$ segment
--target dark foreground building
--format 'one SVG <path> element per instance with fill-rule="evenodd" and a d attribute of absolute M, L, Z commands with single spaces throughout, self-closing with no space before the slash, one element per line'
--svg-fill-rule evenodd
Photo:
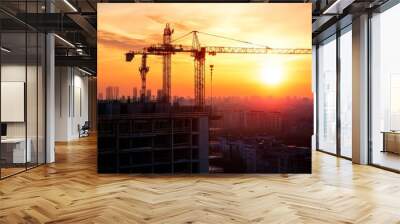
<path fill-rule="evenodd" d="M 134 103 L 115 101 L 99 101 L 98 106 L 98 171 L 101 173 L 208 173 L 208 112 L 197 112 L 193 107 L 171 106 L 167 104 L 157 103 Z"/>

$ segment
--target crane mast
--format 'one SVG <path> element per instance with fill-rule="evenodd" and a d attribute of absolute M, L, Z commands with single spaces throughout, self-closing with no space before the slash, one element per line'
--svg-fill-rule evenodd
<path fill-rule="evenodd" d="M 170 51 L 166 51 L 163 55 L 163 89 L 162 87 L 163 95 L 163 101 L 169 103 L 171 98 L 171 54 L 174 53 Z M 166 49 L 167 48 L 171 45 L 171 36 L 174 31 L 174 30 L 170 28 L 169 24 L 166 24 L 166 27 L 164 28 L 163 39 L 163 45 Z"/>
<path fill-rule="evenodd" d="M 141 86 L 140 97 L 140 101 L 143 102 L 145 101 L 146 87 L 146 76 L 149 70 L 149 68 L 147 65 L 147 54 L 143 52 L 141 62 L 141 67 L 140 65 L 139 70 L 141 78 Z"/>
<path fill-rule="evenodd" d="M 198 36 L 199 31 L 193 31 L 185 35 L 192 34 L 192 46 L 189 46 L 172 44 L 171 35 L 173 34 L 174 30 L 170 28 L 169 24 L 166 24 L 163 35 L 163 44 L 155 44 L 143 49 L 143 51 L 131 51 L 126 54 L 126 61 L 132 61 L 136 54 L 142 55 L 142 63 L 139 69 L 142 81 L 141 98 L 144 98 L 146 87 L 146 75 L 150 68 L 146 64 L 147 55 L 161 55 L 163 58 L 163 101 L 169 103 L 171 100 L 171 55 L 177 53 L 189 53 L 194 59 L 194 81 L 195 87 L 194 93 L 196 106 L 200 109 L 204 108 L 205 102 L 205 62 L 206 54 L 213 56 L 217 54 L 286 54 L 290 55 L 307 54 L 311 54 L 313 50 L 305 48 L 281 48 L 259 47 L 232 47 L 210 46 L 201 46 Z"/>
<path fill-rule="evenodd" d="M 194 68 L 195 90 L 195 102 L 196 106 L 198 106 L 202 107 L 205 103 L 205 62 L 206 48 L 201 46 L 197 35 L 197 31 L 193 31 L 192 50 L 192 55 L 194 58 Z"/>

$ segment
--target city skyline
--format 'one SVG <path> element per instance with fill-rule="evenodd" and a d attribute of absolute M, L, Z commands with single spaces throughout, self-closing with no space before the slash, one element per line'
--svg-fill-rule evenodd
<path fill-rule="evenodd" d="M 169 23 L 175 31 L 172 39 L 178 38 L 189 31 L 196 30 L 214 34 L 220 34 L 237 39 L 270 46 L 276 48 L 311 48 L 311 37 L 307 31 L 311 29 L 311 25 L 305 18 L 310 17 L 310 5 L 304 4 L 293 5 L 285 4 L 263 4 L 238 6 L 229 4 L 229 10 L 225 10 L 226 4 L 211 5 L 207 4 L 173 4 L 163 5 L 162 10 L 157 9 L 157 4 L 150 5 L 146 4 L 99 4 L 98 54 L 99 62 L 99 92 L 104 96 L 106 85 L 120 86 L 120 95 L 130 96 L 132 92 L 132 86 L 140 87 L 139 67 L 140 57 L 135 57 L 132 63 L 125 62 L 124 54 L 130 50 L 137 50 L 149 45 L 162 42 L 162 32 L 165 24 Z M 206 97 L 210 97 L 210 78 L 209 65 L 214 64 L 213 89 L 213 96 L 283 96 L 297 95 L 312 98 L 311 85 L 311 55 L 246 55 L 218 54 L 214 56 L 206 56 Z M 178 54 L 172 56 L 172 96 L 194 96 L 193 59 L 190 55 Z M 151 56 L 148 60 L 150 70 L 147 76 L 147 87 L 155 94 L 162 86 L 162 61 L 160 56 Z M 250 45 L 227 40 L 222 40 L 199 35 L 200 42 L 207 46 L 222 46 L 249 47 Z M 184 39 L 178 44 L 191 45 L 191 38 Z M 283 18 L 283 11 L 290 11 L 292 16 Z M 227 14 L 222 18 L 216 15 L 222 10 Z M 274 25 L 268 21 L 283 21 Z M 140 20 L 142 23 L 132 23 L 131 20 Z M 260 24 L 265 24 L 265 29 L 260 29 Z M 131 19 L 126 21 L 128 14 Z M 173 11 L 177 13 L 166 13 Z"/>
<path fill-rule="evenodd" d="M 224 96 L 212 96 L 212 99 L 221 106 L 225 104 L 230 102 L 238 105 L 244 101 L 250 104 L 256 104 L 262 102 L 268 103 L 272 102 L 286 106 L 291 106 L 291 103 L 288 101 L 301 101 L 306 100 L 310 103 L 313 104 L 313 99 L 308 97 L 302 96 L 286 96 L 282 97 L 268 96 L 257 96 L 253 95 L 247 96 L 234 96 L 226 95 Z M 123 100 L 128 100 L 139 102 L 140 98 L 137 87 L 131 87 L 132 92 L 127 95 L 119 95 L 119 86 L 106 86 L 105 88 L 106 90 L 105 95 L 101 92 L 97 94 L 98 100 L 106 100 L 110 101 Z M 157 91 L 147 90 L 145 95 L 145 99 L 148 102 L 161 102 L 162 98 L 162 89 L 157 89 Z M 172 95 L 171 103 L 184 103 L 181 105 L 194 105 L 194 100 L 195 100 L 193 96 L 180 96 Z M 211 96 L 206 96 L 205 99 L 208 106 L 211 102 Z M 259 108 L 255 110 L 263 110 Z"/>

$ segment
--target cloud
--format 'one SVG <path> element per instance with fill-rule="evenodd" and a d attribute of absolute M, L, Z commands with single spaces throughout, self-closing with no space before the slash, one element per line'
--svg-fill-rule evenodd
<path fill-rule="evenodd" d="M 174 29 L 178 29 L 181 31 L 187 31 L 191 29 L 191 25 L 185 22 L 177 20 L 177 18 L 171 19 L 169 19 L 163 16 L 159 15 L 147 15 L 145 17 L 152 21 L 157 23 L 161 25 L 164 27 L 166 23 L 170 23 L 171 25 Z"/>
<path fill-rule="evenodd" d="M 179 22 L 173 22 L 172 25 L 173 27 L 181 30 L 186 30 L 184 31 L 190 30 L 190 26 L 186 25 L 185 23 Z"/>
<path fill-rule="evenodd" d="M 99 30 L 97 38 L 98 38 L 98 44 L 102 44 L 109 47 L 117 48 L 126 50 L 137 49 L 141 49 L 150 45 L 147 40 L 132 38 L 128 37 L 117 34 L 111 32 Z"/>
<path fill-rule="evenodd" d="M 166 19 L 159 15 L 147 15 L 146 17 L 152 21 L 153 21 L 160 24 L 164 24 L 166 22 L 164 21 L 168 21 Z"/>

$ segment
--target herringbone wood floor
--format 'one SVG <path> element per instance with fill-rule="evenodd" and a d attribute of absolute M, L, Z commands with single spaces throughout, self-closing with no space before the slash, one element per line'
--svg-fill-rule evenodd
<path fill-rule="evenodd" d="M 87 138 L 81 141 L 57 145 L 57 163 L 40 167 L 10 178 L 0 181 L 0 223 L 153 223 L 331 223 L 400 223 L 400 175 L 368 166 L 353 165 L 348 161 L 317 152 L 313 156 L 313 175 L 242 175 L 208 176 L 143 176 L 121 175 L 97 175 L 96 170 L 96 143 L 94 138 Z"/>

